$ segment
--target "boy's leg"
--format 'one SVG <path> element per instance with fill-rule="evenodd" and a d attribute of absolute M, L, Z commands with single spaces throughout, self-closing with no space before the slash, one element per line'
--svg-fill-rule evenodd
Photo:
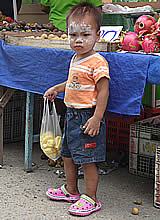
<path fill-rule="evenodd" d="M 84 178 L 86 191 L 86 195 L 87 195 L 92 198 L 92 199 L 96 201 L 96 195 L 99 179 L 98 171 L 97 167 L 95 163 L 89 163 L 87 164 L 83 164 L 84 174 Z"/>
<path fill-rule="evenodd" d="M 98 172 L 97 167 L 95 163 L 90 163 L 86 164 L 83 164 L 84 173 L 84 177 L 86 190 L 86 195 L 84 195 L 82 194 L 79 200 L 70 206 L 69 211 L 69 213 L 78 216 L 87 216 L 94 212 L 99 211 L 101 208 L 101 202 L 96 199 L 96 195 L 98 184 Z"/>
<path fill-rule="evenodd" d="M 62 156 L 64 163 L 64 168 L 66 176 L 66 181 L 67 183 L 66 188 L 69 193 L 74 194 L 79 194 L 78 186 L 77 184 L 78 180 L 77 175 L 77 164 L 76 166 L 71 158 L 63 157 Z"/>

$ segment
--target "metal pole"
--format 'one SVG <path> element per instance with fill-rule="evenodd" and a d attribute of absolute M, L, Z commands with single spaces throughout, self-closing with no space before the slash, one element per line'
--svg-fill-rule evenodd
<path fill-rule="evenodd" d="M 16 0 L 13 0 L 13 8 L 14 16 L 14 20 L 17 20 L 17 4 Z"/>
<path fill-rule="evenodd" d="M 33 112 L 34 98 L 34 94 L 29 92 L 27 92 L 26 105 L 26 116 L 25 133 L 25 171 L 30 172 L 32 171 L 32 152 L 33 136 Z"/>

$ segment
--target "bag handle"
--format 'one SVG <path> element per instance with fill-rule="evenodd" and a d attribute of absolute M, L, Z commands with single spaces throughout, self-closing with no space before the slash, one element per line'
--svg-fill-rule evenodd
<path fill-rule="evenodd" d="M 56 109 L 55 104 L 56 103 L 52 102 L 45 97 L 44 98 L 44 106 L 43 104 L 44 107 L 43 112 L 43 116 L 47 114 L 50 115 L 52 115 L 55 111 L 56 113 Z"/>

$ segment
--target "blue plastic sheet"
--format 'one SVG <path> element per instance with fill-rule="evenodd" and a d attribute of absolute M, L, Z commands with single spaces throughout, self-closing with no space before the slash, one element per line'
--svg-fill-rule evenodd
<path fill-rule="evenodd" d="M 74 53 L 70 50 L 65 50 L 50 48 L 41 48 L 7 45 L 1 39 L 0 44 L 0 85 L 35 93 L 43 94 L 46 89 L 52 86 L 65 81 L 67 78 L 70 60 Z M 110 85 L 110 93 L 108 106 L 108 110 L 112 112 L 129 115 L 136 115 L 140 114 L 141 102 L 147 78 L 150 83 L 160 83 L 160 57 L 156 56 L 138 54 L 105 52 L 106 53 L 100 53 L 106 58 L 109 63 L 110 73 L 111 78 Z"/>

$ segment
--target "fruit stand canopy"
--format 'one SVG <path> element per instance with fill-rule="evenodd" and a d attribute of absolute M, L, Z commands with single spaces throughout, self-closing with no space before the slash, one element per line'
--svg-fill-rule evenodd
<path fill-rule="evenodd" d="M 58 83 L 65 81 L 67 77 L 70 60 L 73 54 L 72 50 L 67 50 L 51 48 L 40 48 L 25 46 L 18 46 L 8 45 L 2 40 L 0 40 L 0 85 L 31 92 L 41 94 L 43 94 L 46 89 Z M 160 84 L 160 56 L 149 55 L 133 53 L 102 52 L 101 54 L 108 60 L 109 64 L 111 78 L 110 83 L 110 95 L 109 99 L 108 110 L 112 112 L 129 115 L 137 115 L 140 113 L 141 101 L 143 94 L 146 80 L 153 84 Z"/>

